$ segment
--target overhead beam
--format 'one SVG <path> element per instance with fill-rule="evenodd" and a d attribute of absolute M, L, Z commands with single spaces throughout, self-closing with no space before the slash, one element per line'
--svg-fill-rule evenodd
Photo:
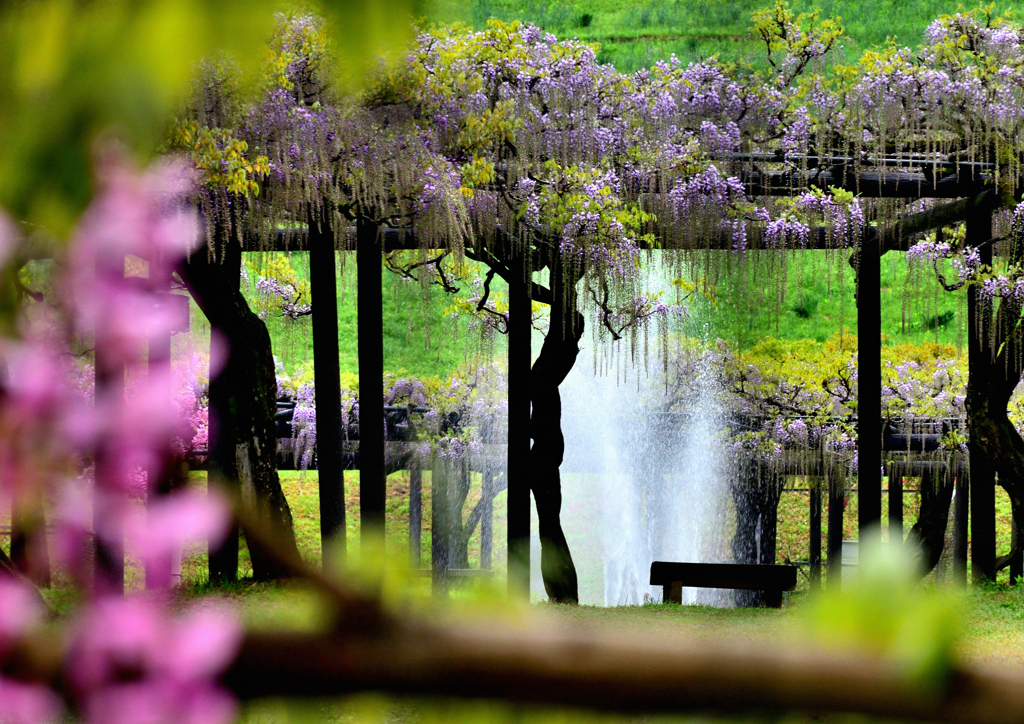
<path fill-rule="evenodd" d="M 827 190 L 831 187 L 840 188 L 865 198 L 955 198 L 975 196 L 990 186 L 988 178 L 980 174 L 953 174 L 942 177 L 921 173 L 889 172 L 869 172 L 853 173 L 841 168 L 837 170 L 793 171 L 741 171 L 738 175 L 751 196 L 792 196 L 811 189 Z"/>

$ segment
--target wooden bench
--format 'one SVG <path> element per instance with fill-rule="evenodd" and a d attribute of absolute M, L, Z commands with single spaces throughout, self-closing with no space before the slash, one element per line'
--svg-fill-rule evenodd
<path fill-rule="evenodd" d="M 785 565 L 739 564 L 721 563 L 686 563 L 655 561 L 650 565 L 650 584 L 663 586 L 663 601 L 681 603 L 683 587 L 737 589 L 763 591 L 765 607 L 781 608 L 783 591 L 793 591 L 797 582 L 797 567 Z"/>

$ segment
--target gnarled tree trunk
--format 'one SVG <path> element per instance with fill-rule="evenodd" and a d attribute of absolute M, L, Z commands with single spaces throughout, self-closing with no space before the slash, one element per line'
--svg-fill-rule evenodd
<path fill-rule="evenodd" d="M 954 487 L 954 477 L 951 472 L 934 474 L 930 468 L 925 468 L 922 472 L 920 482 L 920 504 L 918 518 L 908 534 L 907 540 L 916 542 L 921 549 L 922 559 L 921 576 L 926 575 L 932 571 L 939 562 L 945 543 L 945 536 Z M 890 478 L 890 485 L 897 484 Z"/>
<path fill-rule="evenodd" d="M 1024 370 L 1024 337 L 1021 322 L 1024 300 L 1010 297 L 1002 299 L 993 320 L 990 311 L 984 313 L 979 325 L 983 350 L 970 360 L 967 406 L 972 454 L 983 454 L 998 473 L 998 481 L 1010 497 L 1014 520 L 1020 530 L 1024 524 L 1024 441 L 1008 417 L 1008 404 Z M 1024 263 L 1024 251 L 1015 241 L 1008 261 L 1012 266 Z M 1009 556 L 995 566 L 1009 565 Z"/>
<path fill-rule="evenodd" d="M 229 345 L 228 359 L 223 369 L 210 383 L 211 427 L 210 478 L 218 479 L 230 490 L 238 493 L 243 504 L 251 510 L 256 520 L 286 546 L 296 549 L 291 512 L 282 490 L 277 471 L 275 422 L 277 386 L 270 337 L 266 325 L 249 307 L 240 289 L 241 247 L 232 239 L 218 247 L 213 255 L 199 250 L 181 267 L 181 275 L 193 297 L 216 331 L 224 336 Z M 266 580 L 280 577 L 285 573 L 254 541 L 255 536 L 247 536 L 255 579 Z M 228 540 L 225 550 L 211 553 L 211 564 L 219 558 L 223 569 L 221 576 L 231 581 L 237 574 L 237 539 Z"/>
<path fill-rule="evenodd" d="M 564 456 L 564 438 L 561 427 L 561 403 L 559 387 L 573 367 L 579 352 L 579 341 L 584 331 L 584 320 L 576 305 L 576 279 L 557 261 L 551 265 L 551 287 L 552 297 L 550 323 L 540 354 L 532 367 L 531 380 L 531 436 L 534 444 L 531 449 L 532 489 L 538 514 L 539 535 L 541 544 L 541 569 L 546 592 L 551 602 L 578 604 L 578 580 L 571 553 L 560 522 L 561 494 L 559 467 Z"/>

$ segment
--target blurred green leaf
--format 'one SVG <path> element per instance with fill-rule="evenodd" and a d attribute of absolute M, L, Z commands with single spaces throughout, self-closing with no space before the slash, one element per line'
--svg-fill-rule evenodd
<path fill-rule="evenodd" d="M 807 628 L 813 638 L 826 645 L 855 650 L 895 661 L 903 668 L 908 679 L 924 686 L 939 686 L 946 682 L 954 664 L 962 629 L 963 607 L 961 597 L 951 589 L 925 587 L 921 582 L 919 558 L 911 546 L 879 544 L 860 550 L 860 562 L 854 576 L 845 573 L 841 591 L 828 591 L 817 598 L 808 609 Z"/>
<path fill-rule="evenodd" d="M 143 161 L 155 154 L 167 136 L 173 117 L 187 99 L 199 60 L 220 53 L 230 56 L 243 77 L 257 76 L 281 3 L 270 0 L 23 0 L 0 5 L 0 172 L 0 205 L 21 221 L 63 238 L 92 195 L 91 180 L 92 153 L 98 138 L 113 137 L 127 145 Z M 342 74 L 348 82 L 360 78 L 384 50 L 400 46 L 408 38 L 415 4 L 378 2 L 373 0 L 337 0 L 316 8 L 328 16 Z"/>

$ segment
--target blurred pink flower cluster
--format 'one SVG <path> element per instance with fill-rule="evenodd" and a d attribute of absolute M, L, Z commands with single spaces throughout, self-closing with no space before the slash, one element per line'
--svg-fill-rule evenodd
<path fill-rule="evenodd" d="M 140 175 L 114 154 L 99 162 L 98 195 L 80 220 L 58 272 L 56 298 L 20 315 L 18 338 L 0 338 L 0 353 L 5 373 L 0 379 L 0 506 L 44 506 L 54 518 L 55 535 L 50 536 L 55 560 L 84 593 L 83 602 L 64 627 L 66 655 L 62 697 L 41 684 L 0 676 L 0 722 L 19 724 L 53 720 L 66 705 L 93 723 L 139 722 L 222 724 L 235 717 L 234 700 L 215 680 L 236 654 L 242 630 L 231 611 L 207 608 L 171 614 L 166 596 L 156 593 L 125 598 L 96 583 L 88 567 L 94 546 L 108 545 L 120 554 L 122 542 L 157 574 L 148 578 L 166 586 L 170 579 L 158 572 L 187 541 L 216 539 L 228 533 L 229 510 L 225 500 L 184 490 L 149 498 L 145 509 L 129 495 L 144 471 L 161 471 L 207 430 L 199 385 L 182 386 L 170 363 L 153 365 L 147 358 L 150 340 L 170 335 L 181 322 L 168 300 L 165 281 L 199 239 L 198 218 L 184 201 L 191 180 L 183 167 L 168 163 Z M 5 656 L 42 621 L 45 605 L 27 580 L 0 572 L 0 671 Z M 0 266 L 10 260 L 19 243 L 15 225 L 0 215 Z M 125 276 L 126 259 L 141 259 L 146 276 Z M 91 345 L 95 353 L 95 367 L 75 363 Z"/>

